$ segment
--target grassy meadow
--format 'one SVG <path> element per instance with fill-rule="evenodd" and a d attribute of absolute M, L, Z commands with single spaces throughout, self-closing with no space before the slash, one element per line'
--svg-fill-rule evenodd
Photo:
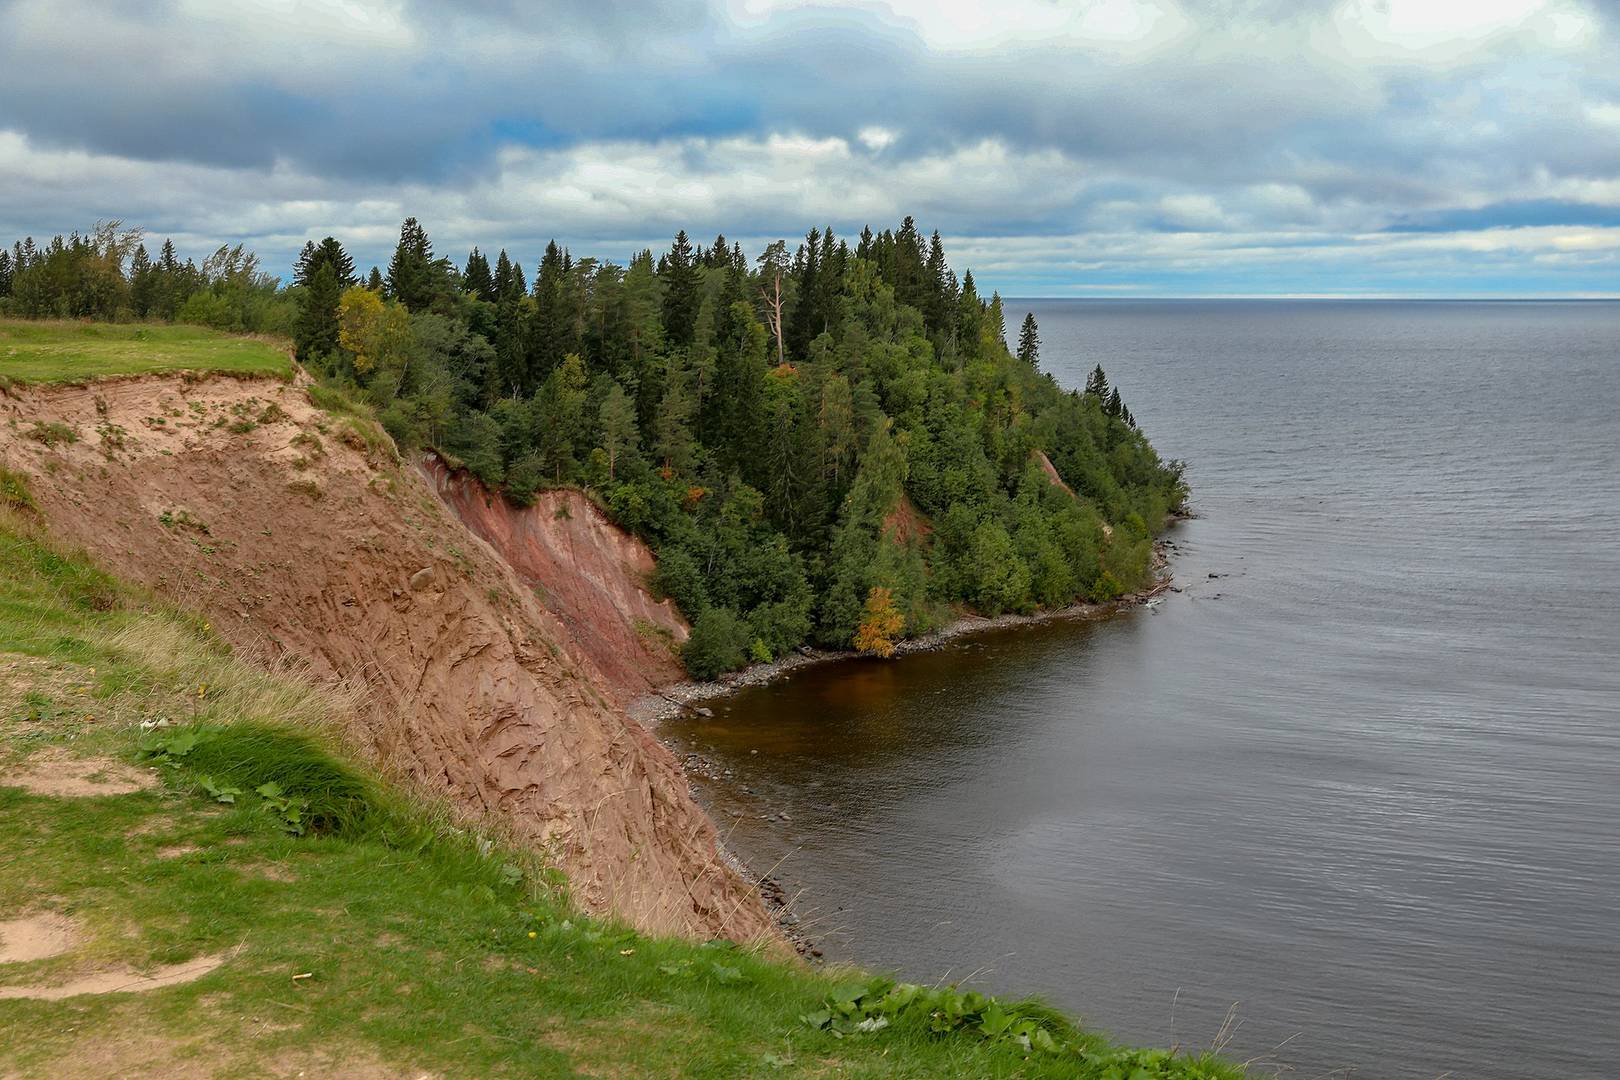
<path fill-rule="evenodd" d="M 289 376 L 293 369 L 287 344 L 274 339 L 239 336 L 195 326 L 173 324 L 11 320 L 0 320 L 0 378 L 18 383 L 48 383 L 77 382 L 105 376 L 190 371 L 214 371 L 250 375 Z"/>

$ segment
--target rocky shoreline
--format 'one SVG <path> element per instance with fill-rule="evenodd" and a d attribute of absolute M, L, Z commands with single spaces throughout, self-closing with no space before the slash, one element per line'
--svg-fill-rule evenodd
<path fill-rule="evenodd" d="M 656 734 L 657 724 L 689 710 L 709 716 L 701 703 L 737 692 L 746 687 L 764 685 L 797 670 L 818 664 L 866 658 L 853 650 L 829 650 L 804 647 L 792 655 L 767 664 L 754 665 L 711 682 L 682 682 L 640 697 L 628 706 L 630 716 Z M 1158 538 L 1154 544 L 1155 583 L 1147 589 L 1104 603 L 1079 603 L 1066 608 L 1027 615 L 1010 614 L 994 617 L 967 615 L 938 630 L 897 644 L 895 656 L 939 649 L 954 639 L 987 631 L 1071 619 L 1099 618 L 1135 606 L 1148 606 L 1165 591 L 1179 591 L 1169 570 L 1169 559 L 1178 546 L 1172 538 Z M 821 964 L 825 960 L 822 945 L 809 935 L 796 914 L 780 880 L 772 873 L 758 874 L 722 840 L 717 843 L 722 860 L 744 880 L 752 883 L 783 938 L 808 962 Z M 687 777 L 699 776 L 713 784 L 736 784 L 734 773 L 698 752 L 684 751 L 679 753 Z M 711 816 L 714 807 L 694 788 L 693 795 Z M 761 815 L 767 819 L 787 820 L 786 813 Z"/>

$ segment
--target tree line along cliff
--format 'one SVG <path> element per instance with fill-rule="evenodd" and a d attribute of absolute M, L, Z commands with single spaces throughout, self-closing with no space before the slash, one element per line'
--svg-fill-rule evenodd
<path fill-rule="evenodd" d="M 293 337 L 299 359 L 315 376 L 365 402 L 401 447 L 428 448 L 524 505 L 544 488 L 579 486 L 657 551 L 656 585 L 694 624 L 682 658 L 699 678 L 777 656 L 807 641 L 882 653 L 898 638 L 932 630 L 964 607 L 990 615 L 1113 598 L 1142 584 L 1151 572 L 1151 534 L 1187 496 L 1180 463 L 1161 460 L 1098 365 L 1084 389 L 1065 390 L 1040 369 L 1039 330 L 1028 316 L 1011 351 L 1000 296 L 982 297 L 970 271 L 956 277 L 937 233 L 926 239 L 909 217 L 898 228 L 847 240 L 815 228 L 794 248 L 778 240 L 752 259 L 722 236 L 702 247 L 680 232 L 667 252 L 640 251 L 623 267 L 548 245 L 530 280 L 504 249 L 492 261 L 476 247 L 460 265 L 436 254 L 422 225 L 407 219 L 390 263 L 363 276 L 337 238 L 306 244 L 285 287 L 240 246 L 182 263 L 167 241 L 152 258 L 138 233 L 113 224 L 37 246 L 29 239 L 0 252 L 0 313 L 29 317 L 168 319 Z"/>

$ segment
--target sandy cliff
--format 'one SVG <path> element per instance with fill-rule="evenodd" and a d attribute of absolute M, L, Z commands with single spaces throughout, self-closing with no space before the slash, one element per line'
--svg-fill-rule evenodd
<path fill-rule="evenodd" d="M 689 636 L 689 628 L 670 601 L 654 601 L 645 584 L 655 568 L 654 558 L 645 545 L 612 523 L 581 491 L 569 490 L 541 491 L 532 507 L 516 507 L 463 471 L 451 471 L 437 457 L 426 457 L 417 467 L 464 525 L 491 546 L 532 590 L 542 606 L 559 618 L 574 646 L 595 663 L 605 688 L 622 703 L 658 687 L 685 679 L 674 650 Z"/>
<path fill-rule="evenodd" d="M 501 513 L 447 475 L 395 462 L 390 445 L 353 421 L 316 410 L 302 389 L 273 381 L 175 376 L 109 381 L 82 387 L 15 389 L 0 398 L 0 460 L 26 475 L 53 530 L 85 548 L 111 570 L 205 614 L 238 650 L 269 659 L 294 658 L 314 676 L 360 683 L 368 692 L 354 734 L 382 760 L 469 810 L 501 815 L 523 838 L 551 849 L 584 907 L 618 912 L 644 930 L 751 938 L 771 931 L 758 897 L 717 858 L 714 829 L 690 798 L 684 778 L 669 752 L 623 714 L 618 702 L 659 678 L 671 660 L 653 626 L 681 636 L 679 619 L 630 587 L 646 558 L 603 521 L 573 505 L 563 517 Z M 449 512 L 433 485 L 476 525 L 477 537 Z"/>

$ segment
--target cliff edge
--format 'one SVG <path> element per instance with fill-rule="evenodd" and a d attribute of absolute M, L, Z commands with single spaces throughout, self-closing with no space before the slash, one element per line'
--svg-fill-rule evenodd
<path fill-rule="evenodd" d="M 684 634 L 677 615 L 627 587 L 644 552 L 613 547 L 630 539 L 563 500 L 550 509 L 557 534 L 542 539 L 501 515 L 471 513 L 476 496 L 445 472 L 401 464 L 388 437 L 367 420 L 316 409 L 304 388 L 276 380 L 176 375 L 120 379 L 79 386 L 13 387 L 0 400 L 0 460 L 26 476 L 52 532 L 84 548 L 111 571 L 207 617 L 239 653 L 363 689 L 363 703 L 347 721 L 355 740 L 388 766 L 462 809 L 504 820 L 520 840 L 547 848 L 587 910 L 615 913 L 645 932 L 753 939 L 774 933 L 755 892 L 718 857 L 714 828 L 691 798 L 671 753 L 625 716 L 620 705 L 674 662 L 661 638 Z M 447 508 L 446 499 L 475 524 L 476 536 Z"/>

